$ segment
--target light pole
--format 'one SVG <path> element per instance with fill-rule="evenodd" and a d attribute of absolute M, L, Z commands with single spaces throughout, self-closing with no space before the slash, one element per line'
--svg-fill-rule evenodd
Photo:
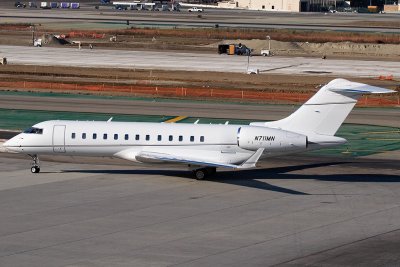
<path fill-rule="evenodd" d="M 32 44 L 34 47 L 35 43 L 35 26 L 34 23 L 31 27 L 32 31 Z"/>
<path fill-rule="evenodd" d="M 266 38 L 268 41 L 268 49 L 270 52 L 271 48 L 271 39 L 269 35 L 267 35 Z"/>

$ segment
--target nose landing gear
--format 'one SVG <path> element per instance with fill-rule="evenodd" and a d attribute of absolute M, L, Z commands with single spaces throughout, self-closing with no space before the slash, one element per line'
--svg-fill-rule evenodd
<path fill-rule="evenodd" d="M 28 155 L 32 157 L 33 162 L 31 168 L 31 172 L 34 173 L 39 173 L 40 171 L 39 159 L 37 155 Z"/>

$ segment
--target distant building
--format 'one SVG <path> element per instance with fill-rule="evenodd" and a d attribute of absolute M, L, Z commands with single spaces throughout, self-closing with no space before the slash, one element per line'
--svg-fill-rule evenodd
<path fill-rule="evenodd" d="M 242 8 L 251 10 L 255 10 L 278 11 L 283 11 L 300 12 L 301 5 L 300 4 L 300 0 L 233 0 L 235 1 L 223 2 L 219 2 L 217 6 L 228 8 Z"/>
<path fill-rule="evenodd" d="M 228 8 L 240 8 L 252 10 L 278 11 L 295 12 L 326 12 L 330 10 L 336 10 L 337 5 L 343 5 L 344 0 L 232 0 L 217 3 L 219 7 Z"/>

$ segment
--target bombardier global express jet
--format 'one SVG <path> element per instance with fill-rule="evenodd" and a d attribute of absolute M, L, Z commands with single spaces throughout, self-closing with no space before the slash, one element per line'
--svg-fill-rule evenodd
<path fill-rule="evenodd" d="M 32 157 L 33 163 L 31 169 L 32 173 L 39 173 L 40 169 L 38 156 L 48 154 L 55 155 L 115 157 L 131 161 L 145 163 L 177 163 L 187 165 L 197 179 L 202 179 L 208 174 L 214 173 L 218 167 L 242 169 L 255 167 L 259 159 L 287 154 L 303 152 L 343 144 L 347 140 L 334 136 L 337 131 L 362 94 L 378 94 L 395 92 L 387 89 L 341 79 L 335 79 L 324 86 L 310 99 L 296 111 L 288 117 L 278 121 L 249 123 L 251 125 L 213 125 L 127 122 L 75 121 L 56 120 L 42 122 L 35 125 L 4 143 L 5 147 L 12 151 L 26 154 Z"/>

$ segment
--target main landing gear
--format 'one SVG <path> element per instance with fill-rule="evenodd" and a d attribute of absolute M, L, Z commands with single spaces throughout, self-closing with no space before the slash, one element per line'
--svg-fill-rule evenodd
<path fill-rule="evenodd" d="M 202 168 L 193 170 L 193 173 L 196 179 L 199 180 L 203 180 L 206 176 L 215 174 L 216 172 L 216 168 L 214 167 L 209 167 L 205 168 Z"/>
<path fill-rule="evenodd" d="M 33 162 L 31 168 L 31 172 L 34 173 L 39 173 L 40 171 L 39 159 L 37 155 L 30 155 L 32 158 Z"/>

